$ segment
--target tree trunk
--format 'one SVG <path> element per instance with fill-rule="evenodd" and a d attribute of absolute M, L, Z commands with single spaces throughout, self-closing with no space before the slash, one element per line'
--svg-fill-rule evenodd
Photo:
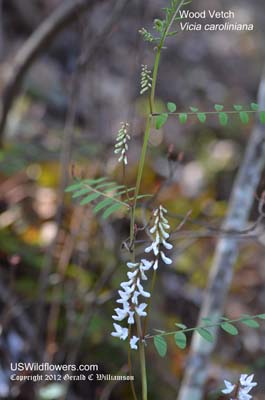
<path fill-rule="evenodd" d="M 265 163 L 265 126 L 261 124 L 257 121 L 247 147 L 246 153 L 241 165 L 237 178 L 234 184 L 226 218 L 223 227 L 226 230 L 235 230 L 240 231 L 245 228 Z M 220 238 L 217 245 L 209 278 L 208 285 L 200 313 L 199 322 L 202 318 L 209 317 L 214 323 L 219 321 L 222 315 L 226 298 L 233 276 L 233 269 L 238 253 L 238 245 L 239 240 L 238 235 L 234 237 L 230 235 Z M 207 342 L 196 333 L 194 333 L 186 371 L 179 393 L 178 400 L 201 400 L 203 396 L 203 389 L 207 376 L 210 357 L 215 345 Z M 260 85 L 258 98 L 260 109 L 265 111 L 265 74 L 263 74 Z M 216 328 L 212 330 L 216 337 L 218 329 Z"/>

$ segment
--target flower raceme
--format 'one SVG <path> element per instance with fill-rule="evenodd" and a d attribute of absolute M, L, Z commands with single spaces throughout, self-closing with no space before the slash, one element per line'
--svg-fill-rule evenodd
<path fill-rule="evenodd" d="M 155 271 L 158 267 L 159 257 L 160 256 L 162 260 L 165 264 L 171 264 L 172 260 L 164 254 L 163 248 L 168 249 L 166 250 L 171 250 L 173 246 L 166 241 L 169 237 L 169 233 L 167 232 L 170 228 L 168 221 L 164 215 L 168 212 L 165 208 L 160 205 L 154 212 L 153 215 L 155 219 L 153 225 L 150 230 L 150 234 L 155 238 L 151 245 L 146 248 L 145 251 L 147 253 L 154 252 L 155 260 L 153 264 L 153 268 Z"/>
<path fill-rule="evenodd" d="M 159 256 L 165 264 L 171 264 L 172 260 L 164 254 L 164 248 L 168 250 L 172 249 L 173 246 L 167 242 L 169 235 L 168 231 L 170 227 L 167 220 L 164 215 L 168 211 L 163 207 L 161 206 L 154 211 L 153 215 L 155 219 L 154 224 L 150 230 L 150 234 L 154 237 L 154 241 L 145 250 L 146 254 L 153 252 L 155 259 L 151 261 L 142 258 L 140 262 L 127 262 L 128 271 L 127 276 L 128 279 L 120 284 L 119 297 L 117 302 L 120 306 L 114 309 L 115 313 L 112 317 L 115 323 L 113 324 L 115 331 L 111 333 L 112 336 L 120 338 L 122 340 L 126 340 L 130 334 L 131 328 L 136 322 L 136 318 L 146 317 L 147 313 L 146 309 L 148 308 L 147 299 L 151 297 L 150 293 L 144 289 L 143 282 L 148 281 L 147 273 L 152 267 L 155 271 L 158 268 Z M 137 349 L 137 342 L 141 339 L 135 335 L 130 338 L 130 345 L 131 349 Z M 127 319 L 127 324 L 130 328 L 120 326 L 118 323 L 123 321 Z"/>
<path fill-rule="evenodd" d="M 119 155 L 118 162 L 122 162 L 126 166 L 128 162 L 127 157 L 128 146 L 128 142 L 131 138 L 129 134 L 128 133 L 129 124 L 127 123 L 121 122 L 121 127 L 118 132 L 116 140 L 115 148 L 114 153 Z"/>
<path fill-rule="evenodd" d="M 120 297 L 117 301 L 121 306 L 121 308 L 118 307 L 114 310 L 116 314 L 112 316 L 113 320 L 119 322 L 127 319 L 127 323 L 130 327 L 135 324 L 135 316 L 142 317 L 146 317 L 148 313 L 144 310 L 147 308 L 147 304 L 144 299 L 150 298 L 150 293 L 144 290 L 144 288 L 141 282 L 147 280 L 146 272 L 152 267 L 153 263 L 147 260 L 143 259 L 138 263 L 128 262 L 127 266 L 129 270 L 127 273 L 128 280 L 121 283 L 121 290 L 118 291 Z M 127 339 L 129 332 L 128 328 L 123 328 L 115 322 L 114 325 L 115 331 L 110 334 L 113 336 L 118 337 L 122 340 Z M 139 339 L 137 336 L 133 336 L 130 340 L 130 345 L 132 349 L 137 349 L 137 343 Z"/>
<path fill-rule="evenodd" d="M 252 382 L 254 375 L 254 374 L 248 376 L 247 374 L 241 374 L 239 381 L 237 385 L 225 380 L 224 381 L 226 388 L 222 390 L 222 393 L 231 395 L 230 400 L 251 400 L 253 396 L 248 393 L 258 384 L 256 382 Z"/>

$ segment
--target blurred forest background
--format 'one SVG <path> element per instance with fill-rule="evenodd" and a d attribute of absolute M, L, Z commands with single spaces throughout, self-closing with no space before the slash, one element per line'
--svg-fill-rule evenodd
<path fill-rule="evenodd" d="M 138 33 L 139 28 L 151 28 L 153 19 L 160 16 L 165 0 L 96 1 L 36 0 L 1 0 L 0 5 L 0 75 L 1 111 L 0 131 L 2 142 L 0 153 L 0 325 L 0 399 L 84 399 L 115 400 L 131 398 L 129 385 L 104 382 L 74 382 L 66 386 L 10 382 L 10 362 L 47 361 L 55 363 L 98 364 L 101 373 L 116 374 L 120 371 L 126 372 L 126 347 L 110 336 L 116 291 L 125 273 L 126 250 L 122 244 L 129 234 L 129 219 L 121 211 L 107 221 L 94 217 L 90 207 L 81 207 L 63 192 L 73 176 L 97 177 L 106 175 L 119 182 L 123 176 L 112 151 L 121 120 L 130 122 L 133 135 L 130 147 L 127 180 L 130 186 L 134 186 L 141 145 L 147 101 L 140 94 L 140 64 L 152 65 L 154 54 L 152 47 L 144 42 Z M 219 228 L 225 215 L 232 186 L 254 124 L 254 118 L 244 127 L 237 117 L 232 117 L 227 127 L 221 127 L 214 115 L 203 126 L 193 117 L 184 127 L 171 117 L 163 130 L 152 132 L 142 188 L 148 193 L 154 193 L 162 186 L 158 199 L 171 211 L 173 228 L 191 211 L 188 219 L 175 236 L 172 266 L 161 267 L 150 324 L 152 328 L 171 330 L 175 322 L 182 322 L 191 327 L 196 323 L 219 233 L 211 228 Z M 255 23 L 254 32 L 180 32 L 176 37 L 169 39 L 167 49 L 163 52 L 157 92 L 157 110 L 163 111 L 167 101 L 174 101 L 179 111 L 187 111 L 190 105 L 211 112 L 214 103 L 225 104 L 228 110 L 234 104 L 248 105 L 256 100 L 264 59 L 265 19 L 263 0 L 199 0 L 188 7 L 193 10 L 212 9 L 235 10 L 237 22 Z M 264 399 L 265 339 L 261 329 L 255 330 L 242 326 L 238 338 L 220 333 L 205 390 L 205 399 L 221 399 L 218 394 L 224 378 L 236 378 L 242 371 L 255 372 L 258 383 L 256 399 Z M 260 226 L 260 232 L 242 237 L 232 285 L 226 305 L 226 317 L 236 318 L 242 313 L 257 314 L 265 311 L 264 233 Z M 150 399 L 175 399 L 184 372 L 187 351 L 181 351 L 172 343 L 168 356 L 161 361 L 150 344 L 147 351 Z M 52 30 L 50 25 L 69 7 L 73 8 L 57 28 Z M 43 25 L 53 33 L 43 42 L 38 35 Z M 258 219 L 257 199 L 253 199 L 252 223 Z M 261 181 L 257 196 L 264 190 L 265 175 Z M 138 223 L 143 224 L 139 210 Z"/>

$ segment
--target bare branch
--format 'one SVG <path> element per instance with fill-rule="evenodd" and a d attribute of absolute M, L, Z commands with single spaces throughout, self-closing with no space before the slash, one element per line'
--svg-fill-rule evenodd
<path fill-rule="evenodd" d="M 70 0 L 68 1 L 63 1 L 61 5 L 39 26 L 19 50 L 11 64 L 7 65 L 7 71 L 8 71 L 5 84 L 1 95 L 0 118 L 0 140 L 3 141 L 3 135 L 8 113 L 12 105 L 15 98 L 20 90 L 22 81 L 27 70 L 39 54 L 49 46 L 55 36 L 68 25 L 75 20 L 83 12 L 95 5 L 105 0 Z"/>

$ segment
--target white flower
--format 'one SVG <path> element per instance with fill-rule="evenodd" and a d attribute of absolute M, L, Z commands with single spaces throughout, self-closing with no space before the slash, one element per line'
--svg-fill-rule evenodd
<path fill-rule="evenodd" d="M 164 263 L 170 265 L 168 264 L 172 264 L 172 260 L 168 257 L 167 258 L 162 250 L 160 253 L 161 257 L 164 262 Z"/>
<path fill-rule="evenodd" d="M 129 268 L 135 268 L 139 266 L 139 263 L 137 263 L 127 262 L 128 269 Z"/>
<path fill-rule="evenodd" d="M 136 284 L 140 293 L 143 297 L 145 297 L 149 298 L 151 296 L 149 292 L 145 291 L 144 290 L 144 289 L 140 282 L 140 279 L 138 279 L 137 282 L 137 284 Z"/>
<path fill-rule="evenodd" d="M 252 395 L 248 394 L 252 388 L 256 386 L 257 384 L 256 382 L 252 382 L 254 375 L 254 374 L 248 376 L 247 374 L 241 374 L 239 381 L 239 385 L 237 399 L 232 399 L 232 398 L 229 400 L 250 400 L 252 399 Z M 224 380 L 224 381 L 226 388 L 222 390 L 222 393 L 227 394 L 233 393 L 236 387 L 237 386 L 228 381 Z"/>
<path fill-rule="evenodd" d="M 226 380 L 224 380 L 224 385 L 225 383 L 226 388 L 222 390 L 222 393 L 227 394 L 228 394 L 232 393 L 236 385 L 234 383 L 234 385 L 230 382 Z"/>
<path fill-rule="evenodd" d="M 124 165 L 127 165 L 127 156 L 128 146 L 127 142 L 130 140 L 130 136 L 128 133 L 129 124 L 127 123 L 121 122 L 121 127 L 117 135 L 114 153 L 119 155 L 118 163 L 119 162 L 123 162 Z"/>
<path fill-rule="evenodd" d="M 242 386 L 246 386 L 250 388 L 251 389 L 256 386 L 257 386 L 257 383 L 256 382 L 252 382 L 253 378 L 254 378 L 254 374 L 248 376 L 247 374 L 242 374 L 240 378 L 240 383 Z"/>
<path fill-rule="evenodd" d="M 148 314 L 144 311 L 147 306 L 147 304 L 145 303 L 141 303 L 139 306 L 135 307 L 135 309 L 138 315 L 141 316 L 145 317 Z"/>
<path fill-rule="evenodd" d="M 134 324 L 135 320 L 134 322 L 134 311 L 129 311 L 128 325 L 129 324 Z"/>
<path fill-rule="evenodd" d="M 153 261 L 149 261 L 145 259 L 142 259 L 141 262 L 140 266 L 140 270 L 144 270 L 145 271 L 149 270 L 152 266 L 153 265 Z"/>
<path fill-rule="evenodd" d="M 128 311 L 125 309 L 115 308 L 115 313 L 116 311 L 117 316 L 113 315 L 112 318 L 117 321 L 121 321 L 126 318 L 127 314 L 128 316 Z"/>
<path fill-rule="evenodd" d="M 131 349 L 136 349 L 137 351 L 137 347 L 138 348 L 136 344 L 139 340 L 139 338 L 135 336 L 133 336 L 130 340 L 130 345 Z"/>
<path fill-rule="evenodd" d="M 115 331 L 110 334 L 115 337 L 119 337 L 122 340 L 126 340 L 128 336 L 128 328 L 124 328 L 119 325 L 115 323 L 113 325 L 115 329 Z"/>
<path fill-rule="evenodd" d="M 138 304 L 138 297 L 140 294 L 140 292 L 136 290 L 135 291 L 131 299 L 133 304 Z"/>
<path fill-rule="evenodd" d="M 153 266 L 154 271 L 158 269 L 158 260 L 157 258 Z"/>
<path fill-rule="evenodd" d="M 167 242 L 165 241 L 167 240 L 163 240 L 162 243 L 165 248 L 169 250 L 171 250 L 173 247 L 173 245 Z"/>

